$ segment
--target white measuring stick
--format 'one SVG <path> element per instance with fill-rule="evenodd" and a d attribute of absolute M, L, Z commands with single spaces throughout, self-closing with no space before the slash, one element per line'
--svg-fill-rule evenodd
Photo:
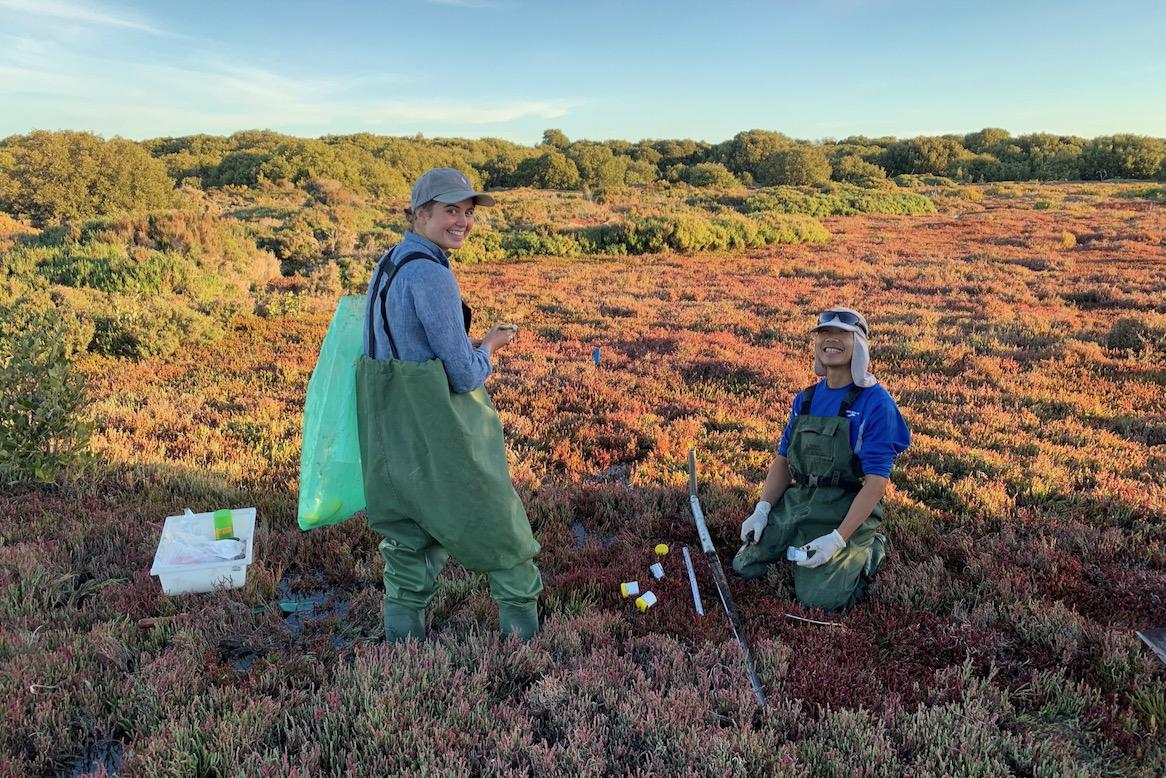
<path fill-rule="evenodd" d="M 696 612 L 700 616 L 704 616 L 704 611 L 695 575 L 694 569 L 689 552 L 688 547 L 682 547 L 682 552 L 687 571 Z"/>

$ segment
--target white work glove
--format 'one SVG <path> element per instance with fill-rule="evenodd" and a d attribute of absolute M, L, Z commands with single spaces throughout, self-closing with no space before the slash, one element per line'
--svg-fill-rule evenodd
<path fill-rule="evenodd" d="M 768 523 L 768 516 L 772 506 L 767 501 L 759 501 L 756 506 L 754 512 L 742 523 L 740 536 L 743 543 L 748 543 L 756 544 L 760 539 Z"/>
<path fill-rule="evenodd" d="M 801 548 L 808 554 L 808 559 L 796 561 L 799 566 L 813 568 L 823 565 L 832 559 L 847 544 L 843 537 L 834 529 L 830 534 L 818 537 Z"/>

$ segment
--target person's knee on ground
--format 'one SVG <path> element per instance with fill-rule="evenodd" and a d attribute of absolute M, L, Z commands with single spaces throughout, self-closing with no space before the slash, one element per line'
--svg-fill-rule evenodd
<path fill-rule="evenodd" d="M 757 579 L 765 576 L 772 561 L 760 558 L 761 556 L 756 545 L 746 544 L 737 553 L 732 560 L 731 568 L 735 574 L 746 579 Z"/>
<path fill-rule="evenodd" d="M 731 567 L 734 573 L 746 579 L 755 579 L 764 577 L 772 564 L 785 560 L 787 547 L 792 541 L 795 530 L 794 525 L 780 513 L 778 506 L 770 511 L 768 523 L 759 540 L 755 543 L 745 543 L 734 556 Z"/>
<path fill-rule="evenodd" d="M 507 570 L 493 571 L 488 573 L 491 595 L 498 605 L 500 630 L 504 637 L 514 635 L 523 640 L 528 640 L 538 633 L 539 627 L 537 600 L 542 588 L 541 574 L 532 560 L 527 560 Z"/>

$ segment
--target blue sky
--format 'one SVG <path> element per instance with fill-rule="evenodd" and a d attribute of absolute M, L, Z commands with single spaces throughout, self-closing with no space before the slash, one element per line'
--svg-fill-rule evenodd
<path fill-rule="evenodd" d="M 0 0 L 0 137 L 37 129 L 77 129 L 134 138 L 266 128 L 302 136 L 358 132 L 399 135 L 498 137 L 533 145 L 546 128 L 560 128 L 572 139 L 690 138 L 718 142 L 749 128 L 777 130 L 798 138 L 962 133 L 996 125 L 1017 133 L 1043 131 L 1087 136 L 1129 132 L 1166 137 L 1166 3 L 1159 0 L 1061 0 L 1057 2 L 922 2 L 918 0 L 778 0 L 773 2 L 621 0 L 401 0 L 334 2 Z"/>

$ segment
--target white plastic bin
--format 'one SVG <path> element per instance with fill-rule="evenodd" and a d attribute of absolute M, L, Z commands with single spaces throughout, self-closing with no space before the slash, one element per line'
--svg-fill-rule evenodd
<path fill-rule="evenodd" d="M 233 536 L 243 543 L 245 547 L 242 559 L 199 561 L 201 555 L 191 552 L 191 546 L 184 543 L 184 539 L 195 538 L 211 543 L 214 537 L 213 512 L 195 513 L 166 517 L 161 536 L 150 573 L 159 577 L 163 592 L 167 595 L 208 592 L 218 589 L 231 589 L 245 586 L 246 571 L 253 558 L 253 539 L 256 516 L 255 508 L 232 509 Z"/>

